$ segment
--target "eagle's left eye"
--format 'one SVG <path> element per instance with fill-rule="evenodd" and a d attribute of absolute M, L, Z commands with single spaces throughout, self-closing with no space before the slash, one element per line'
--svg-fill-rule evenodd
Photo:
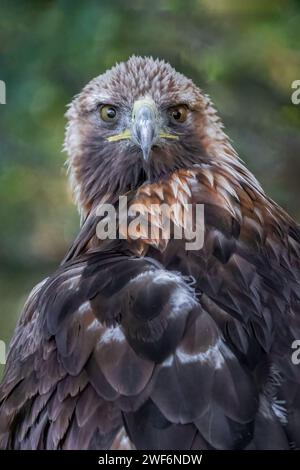
<path fill-rule="evenodd" d="M 103 121 L 108 122 L 112 122 L 116 120 L 117 116 L 117 111 L 115 107 L 111 105 L 102 105 L 100 109 L 100 116 Z"/>
<path fill-rule="evenodd" d="M 182 123 L 182 122 L 186 121 L 188 113 L 188 109 L 187 106 L 183 105 L 180 105 L 170 108 L 169 112 L 172 120 L 176 122 Z"/>

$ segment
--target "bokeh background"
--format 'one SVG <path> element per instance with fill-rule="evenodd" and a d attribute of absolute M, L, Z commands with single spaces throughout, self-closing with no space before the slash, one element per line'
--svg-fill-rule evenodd
<path fill-rule="evenodd" d="M 300 221 L 300 105 L 296 106 L 291 103 L 291 83 L 300 77 L 300 1 L 290 0 L 133 0 L 61 1 L 42 0 L 10 1 L 0 0 L 0 79 L 7 83 L 7 104 L 0 107 L 0 340 L 9 340 L 25 299 L 32 286 L 54 270 L 78 230 L 79 220 L 68 193 L 62 148 L 65 122 L 64 115 L 66 106 L 87 81 L 132 54 L 157 56 L 171 62 L 178 70 L 188 75 L 212 97 L 226 125 L 227 131 L 240 154 L 271 196 Z"/>

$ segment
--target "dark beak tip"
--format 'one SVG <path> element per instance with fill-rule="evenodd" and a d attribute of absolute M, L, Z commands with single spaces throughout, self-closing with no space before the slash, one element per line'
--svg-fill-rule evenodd
<path fill-rule="evenodd" d="M 148 161 L 149 159 L 149 158 L 151 151 L 151 146 L 150 148 L 148 147 L 141 147 L 143 158 L 144 161 Z"/>

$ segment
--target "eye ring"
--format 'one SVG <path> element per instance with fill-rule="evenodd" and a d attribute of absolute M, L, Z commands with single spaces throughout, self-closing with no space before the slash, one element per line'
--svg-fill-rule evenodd
<path fill-rule="evenodd" d="M 101 119 L 106 122 L 112 122 L 116 121 L 118 113 L 116 107 L 112 105 L 102 105 L 99 110 L 99 114 Z"/>
<path fill-rule="evenodd" d="M 188 114 L 188 107 L 185 105 L 180 105 L 176 106 L 173 106 L 173 107 L 169 109 L 169 113 L 172 120 L 177 123 L 182 123 L 186 121 Z"/>

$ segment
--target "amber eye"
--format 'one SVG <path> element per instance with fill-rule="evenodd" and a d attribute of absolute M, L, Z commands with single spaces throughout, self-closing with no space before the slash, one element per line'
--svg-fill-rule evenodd
<path fill-rule="evenodd" d="M 187 107 L 183 105 L 178 105 L 180 106 L 172 107 L 170 110 L 170 114 L 172 119 L 177 122 L 181 123 L 185 121 L 186 121 L 188 113 L 188 109 Z"/>
<path fill-rule="evenodd" d="M 116 120 L 117 116 L 117 111 L 115 107 L 111 105 L 102 105 L 100 109 L 100 116 L 102 120 L 108 122 L 112 122 Z"/>

